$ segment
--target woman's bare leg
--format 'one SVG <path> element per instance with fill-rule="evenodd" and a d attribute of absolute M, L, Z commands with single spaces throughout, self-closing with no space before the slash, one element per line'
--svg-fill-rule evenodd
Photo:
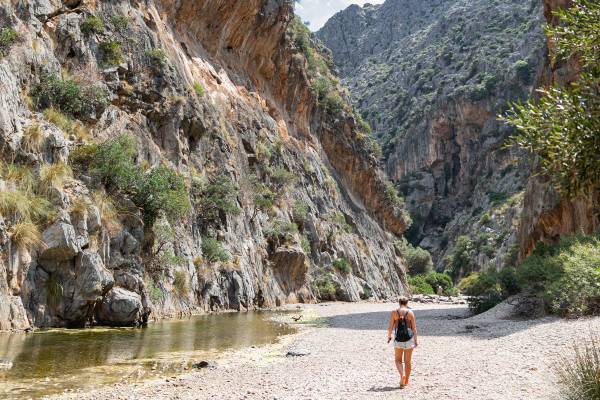
<path fill-rule="evenodd" d="M 404 385 L 404 377 L 403 358 L 403 353 L 404 353 L 403 349 L 397 348 L 395 348 L 395 364 L 400 376 L 400 386 L 403 387 Z"/>
<path fill-rule="evenodd" d="M 405 367 L 405 379 L 404 383 L 407 385 L 409 382 L 409 378 L 411 373 L 411 369 L 412 365 L 411 364 L 413 349 L 408 349 L 403 351 Z"/>

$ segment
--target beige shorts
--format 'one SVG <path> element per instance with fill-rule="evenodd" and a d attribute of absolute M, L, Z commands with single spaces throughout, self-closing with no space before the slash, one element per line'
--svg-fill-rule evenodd
<path fill-rule="evenodd" d="M 412 349 L 416 346 L 415 345 L 414 337 L 409 340 L 410 341 L 404 342 L 400 342 L 394 341 L 394 347 L 397 348 L 406 350 L 411 349 Z"/>

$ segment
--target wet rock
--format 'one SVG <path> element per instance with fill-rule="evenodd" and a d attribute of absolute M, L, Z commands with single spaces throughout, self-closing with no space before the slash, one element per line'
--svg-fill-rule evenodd
<path fill-rule="evenodd" d="M 192 367 L 198 369 L 215 369 L 217 368 L 217 364 L 215 362 L 203 360 L 192 364 Z"/>
<path fill-rule="evenodd" d="M 144 323 L 143 307 L 140 295 L 120 287 L 116 287 L 109 291 L 100 304 L 96 312 L 96 318 L 100 324 L 112 326 L 138 326 Z"/>
<path fill-rule="evenodd" d="M 302 357 L 310 355 L 311 353 L 309 350 L 305 349 L 291 349 L 293 350 L 289 350 L 286 355 L 288 357 Z"/>

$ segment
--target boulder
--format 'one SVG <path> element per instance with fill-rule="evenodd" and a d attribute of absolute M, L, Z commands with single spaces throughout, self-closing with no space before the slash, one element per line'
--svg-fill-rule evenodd
<path fill-rule="evenodd" d="M 308 269 L 306 261 L 306 255 L 300 247 L 285 245 L 277 248 L 271 257 L 271 260 L 274 272 L 278 279 L 282 288 L 286 291 L 286 294 L 292 293 L 298 291 L 306 285 L 306 281 Z"/>
<path fill-rule="evenodd" d="M 96 314 L 96 318 L 99 324 L 111 326 L 137 326 L 141 325 L 145 322 L 146 318 L 143 312 L 143 307 L 140 295 L 119 287 L 115 287 L 109 291 L 97 309 Z"/>
<path fill-rule="evenodd" d="M 112 274 L 105 268 L 102 260 L 97 253 L 89 251 L 85 251 L 78 254 L 75 260 L 73 271 L 64 271 L 64 267 L 59 271 L 63 281 L 63 300 L 65 303 L 60 318 L 65 321 L 68 326 L 83 326 L 90 318 L 96 305 L 102 298 L 105 293 L 113 287 L 114 281 Z"/>
<path fill-rule="evenodd" d="M 77 242 L 76 233 L 74 227 L 70 224 L 61 221 L 57 221 L 45 230 L 42 235 L 42 238 L 45 245 L 45 250 L 40 254 L 40 259 L 45 260 L 60 261 L 64 261 L 72 259 L 78 253 L 79 249 Z"/>

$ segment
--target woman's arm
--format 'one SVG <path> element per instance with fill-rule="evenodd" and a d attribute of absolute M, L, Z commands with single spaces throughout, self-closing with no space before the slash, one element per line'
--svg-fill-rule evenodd
<path fill-rule="evenodd" d="M 395 321 L 395 312 L 392 312 L 390 318 L 388 329 L 388 343 L 391 341 L 392 337 L 392 333 Z"/>
<path fill-rule="evenodd" d="M 416 320 L 413 312 L 412 311 L 410 312 L 411 316 L 411 322 L 415 346 L 416 347 L 418 346 L 418 342 Z"/>

